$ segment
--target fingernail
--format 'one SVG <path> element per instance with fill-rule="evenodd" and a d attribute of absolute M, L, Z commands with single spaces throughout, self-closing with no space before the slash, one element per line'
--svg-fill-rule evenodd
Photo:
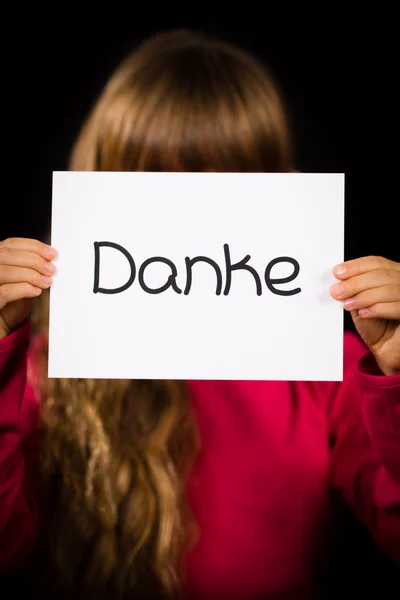
<path fill-rule="evenodd" d="M 333 270 L 334 275 L 342 275 L 346 272 L 346 268 L 344 264 L 340 264 L 340 265 L 335 266 Z"/>
<path fill-rule="evenodd" d="M 50 277 L 44 276 L 41 277 L 41 278 L 44 284 L 48 286 L 50 286 L 51 282 L 51 281 Z"/>
<path fill-rule="evenodd" d="M 37 296 L 39 296 L 43 291 L 42 289 L 35 286 L 33 286 L 34 288 L 34 290 Z"/>
<path fill-rule="evenodd" d="M 50 262 L 46 262 L 45 267 L 45 272 L 51 275 L 55 273 L 56 269 L 55 265 L 54 265 Z"/>
<path fill-rule="evenodd" d="M 44 256 L 49 259 L 53 259 L 56 257 L 57 253 L 55 249 L 49 246 L 45 248 L 44 252 Z"/>
<path fill-rule="evenodd" d="M 346 308 L 349 308 L 355 304 L 355 300 L 351 298 L 344 301 L 343 304 Z"/>
<path fill-rule="evenodd" d="M 358 311 L 358 315 L 362 316 L 367 314 L 369 312 L 368 308 L 363 308 Z"/>
<path fill-rule="evenodd" d="M 334 284 L 331 289 L 333 293 L 334 296 L 338 298 L 339 297 L 344 293 L 344 287 L 341 285 L 340 285 Z"/>

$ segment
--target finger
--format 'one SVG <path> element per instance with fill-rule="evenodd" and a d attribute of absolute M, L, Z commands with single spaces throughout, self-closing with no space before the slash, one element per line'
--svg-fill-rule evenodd
<path fill-rule="evenodd" d="M 8 238 L 0 243 L 0 247 L 7 247 L 9 248 L 23 250 L 39 254 L 39 255 L 48 260 L 51 260 L 55 258 L 57 253 L 55 249 L 48 245 L 43 243 L 38 240 L 26 238 Z"/>
<path fill-rule="evenodd" d="M 389 303 L 378 303 L 366 308 L 360 309 L 357 313 L 358 316 L 364 319 L 373 318 L 379 318 L 391 320 L 400 320 L 400 302 L 393 302 Z"/>
<path fill-rule="evenodd" d="M 12 302 L 26 298 L 33 298 L 39 296 L 43 290 L 30 284 L 25 282 L 26 283 L 9 284 L 5 284 L 0 286 L 0 309 L 5 308 L 3 307 Z"/>
<path fill-rule="evenodd" d="M 332 297 L 338 300 L 343 300 L 354 296 L 364 291 L 393 283 L 396 284 L 400 283 L 400 271 L 385 269 L 377 269 L 379 270 L 370 271 L 333 285 L 331 288 L 331 293 Z"/>
<path fill-rule="evenodd" d="M 56 269 L 54 265 L 38 254 L 29 251 L 0 246 L 0 265 L 7 265 L 17 267 L 24 267 L 33 269 L 44 275 L 51 275 L 55 273 Z"/>
<path fill-rule="evenodd" d="M 347 298 L 343 303 L 344 308 L 350 311 L 362 309 L 380 303 L 388 303 L 400 301 L 400 283 L 398 284 L 391 284 L 367 290 L 358 294 L 353 297 Z"/>
<path fill-rule="evenodd" d="M 348 261 L 334 267 L 333 273 L 338 279 L 342 280 L 370 271 L 380 269 L 391 269 L 400 272 L 400 263 L 378 256 L 368 256 Z"/>
<path fill-rule="evenodd" d="M 50 287 L 51 281 L 50 277 L 43 275 L 32 269 L 27 268 L 10 266 L 4 265 L 0 265 L 0 285 L 26 282 L 36 287 L 39 287 L 43 289 Z"/>

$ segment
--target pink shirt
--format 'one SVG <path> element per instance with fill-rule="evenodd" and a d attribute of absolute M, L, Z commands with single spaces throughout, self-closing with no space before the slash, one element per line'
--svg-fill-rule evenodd
<path fill-rule="evenodd" d="M 330 520 L 329 494 L 334 487 L 370 530 L 375 542 L 400 565 L 400 376 L 384 377 L 377 370 L 374 362 L 356 336 L 345 333 L 345 375 L 342 383 L 276 382 L 189 382 L 203 449 L 191 473 L 189 495 L 200 529 L 200 539 L 187 558 L 187 595 L 190 600 L 251 600 L 270 596 L 298 600 L 307 597 L 318 576 L 324 557 Z M 26 325 L 0 342 L 0 566 L 3 572 L 23 563 L 35 547 L 40 513 L 36 495 L 35 465 L 37 460 L 36 431 L 39 407 L 26 380 L 30 327 Z"/>

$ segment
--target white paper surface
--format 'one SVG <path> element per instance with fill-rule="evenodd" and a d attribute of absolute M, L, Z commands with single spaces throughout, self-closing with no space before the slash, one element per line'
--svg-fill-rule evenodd
<path fill-rule="evenodd" d="M 106 173 L 56 172 L 53 176 L 52 244 L 58 251 L 57 270 L 51 291 L 50 312 L 49 377 L 76 378 L 103 378 L 281 380 L 341 380 L 343 364 L 343 308 L 329 294 L 330 285 L 335 282 L 331 268 L 343 260 L 344 234 L 344 176 L 340 174 Z M 132 286 L 119 294 L 94 293 L 95 265 L 95 242 L 110 242 L 126 248 L 134 261 L 136 273 Z M 151 257 L 164 257 L 175 265 L 177 272 L 175 283 L 183 293 L 178 293 L 171 287 L 161 293 L 146 293 L 139 283 L 140 266 Z M 128 259 L 118 250 L 106 246 L 98 248 L 98 286 L 104 289 L 117 288 L 126 284 L 131 274 Z M 271 293 L 263 276 L 269 262 L 280 257 L 290 257 L 299 263 L 299 273 L 293 281 L 273 285 L 278 290 L 301 289 L 290 297 Z M 143 270 L 143 283 L 150 288 L 159 288 L 167 282 L 173 267 L 170 263 L 152 262 Z M 248 263 L 260 276 L 262 293 L 258 296 L 255 276 L 245 269 L 231 271 L 231 291 L 225 296 L 226 268 L 224 245 L 228 245 L 231 263 L 236 264 L 250 254 Z M 186 257 L 192 258 L 202 256 L 214 260 L 222 271 L 221 294 L 216 295 L 217 275 L 213 265 L 203 262 L 193 263 L 191 291 L 184 295 L 187 278 Z M 282 262 L 271 268 L 270 278 L 287 278 L 295 271 L 292 264 Z"/>

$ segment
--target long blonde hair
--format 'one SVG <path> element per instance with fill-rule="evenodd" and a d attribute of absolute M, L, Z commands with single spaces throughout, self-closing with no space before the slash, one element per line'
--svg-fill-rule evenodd
<path fill-rule="evenodd" d="M 185 486 L 187 474 L 198 447 L 195 425 L 185 384 L 181 382 L 156 381 L 50 380 L 48 389 L 41 388 L 45 432 L 44 459 L 46 479 L 50 490 L 47 535 L 49 572 L 53 573 L 58 590 L 97 598 L 154 597 L 173 596 L 178 593 L 182 579 L 181 560 L 187 548 L 187 536 L 190 511 L 186 502 Z M 276 85 L 264 67 L 245 52 L 228 44 L 192 32 L 176 31 L 157 35 L 146 41 L 124 61 L 111 78 L 87 119 L 72 151 L 70 169 L 82 171 L 219 171 L 280 172 L 293 170 L 293 153 L 286 115 Z M 46 367 L 38 352 L 37 366 Z"/>

